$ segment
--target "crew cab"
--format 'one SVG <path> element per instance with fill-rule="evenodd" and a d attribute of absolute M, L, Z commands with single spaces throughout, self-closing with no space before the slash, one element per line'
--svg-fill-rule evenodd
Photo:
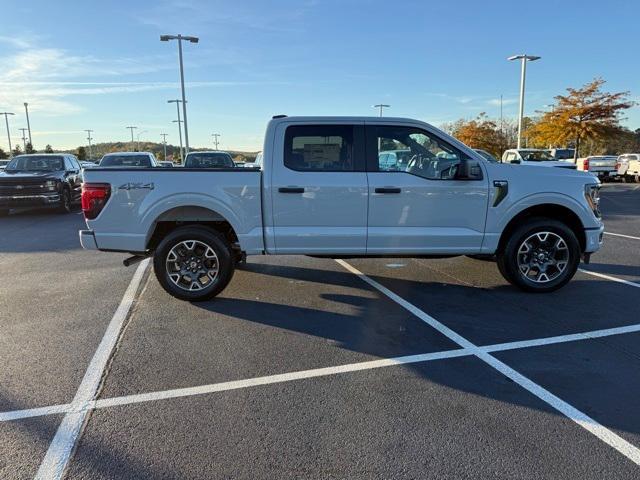
<path fill-rule="evenodd" d="M 0 173 L 0 214 L 7 214 L 10 209 L 29 207 L 53 207 L 64 213 L 70 212 L 74 203 L 79 204 L 81 195 L 81 186 L 83 179 L 82 169 L 76 157 L 69 154 L 27 154 L 14 157 Z"/>
<path fill-rule="evenodd" d="M 506 163 L 519 164 L 530 166 L 556 167 L 570 169 L 576 169 L 576 165 L 572 162 L 562 160 L 558 160 L 546 150 L 540 149 L 510 149 L 503 152 L 502 162 Z"/>
<path fill-rule="evenodd" d="M 327 257 L 434 257 L 465 255 L 495 255 L 500 272 L 511 283 L 527 291 L 542 292 L 555 290 L 570 281 L 580 262 L 601 247 L 604 228 L 599 214 L 599 181 L 591 175 L 570 170 L 491 163 L 470 148 L 431 125 L 412 119 L 345 117 L 274 117 L 266 127 L 262 170 L 246 168 L 211 169 L 87 169 L 82 200 L 88 229 L 79 232 L 83 248 L 132 253 L 125 265 L 152 255 L 155 273 L 164 290 L 178 298 L 193 301 L 209 299 L 221 292 L 231 279 L 236 262 L 251 254 L 308 255 Z M 383 151 L 411 151 L 407 162 L 391 170 L 380 155 Z"/>
<path fill-rule="evenodd" d="M 603 181 L 606 180 L 613 180 L 617 179 L 618 175 L 617 156 L 588 156 L 590 157 L 580 158 L 577 161 L 577 169 L 583 171 L 589 172 L 596 176 Z"/>
<path fill-rule="evenodd" d="M 123 167 L 138 168 L 150 168 L 159 166 L 154 154 L 149 152 L 116 152 L 105 154 L 99 162 L 98 166 L 104 168 L 119 168 Z"/>

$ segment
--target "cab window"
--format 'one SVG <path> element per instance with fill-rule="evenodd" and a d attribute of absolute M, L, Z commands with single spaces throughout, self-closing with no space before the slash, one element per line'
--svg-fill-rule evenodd
<path fill-rule="evenodd" d="M 393 126 L 369 126 L 367 130 L 368 152 L 374 152 L 374 155 L 369 154 L 369 167 L 370 171 L 404 172 L 416 175 L 432 180 L 451 180 L 455 179 L 461 164 L 467 157 L 461 152 L 430 132 L 415 127 Z"/>
<path fill-rule="evenodd" d="M 332 172 L 341 171 L 350 171 L 363 170 L 359 167 L 358 156 L 362 160 L 362 156 L 357 154 L 358 149 L 354 138 L 359 127 L 351 125 L 302 125 L 300 126 L 290 126 L 286 129 L 284 163 L 287 168 L 298 171 Z"/>

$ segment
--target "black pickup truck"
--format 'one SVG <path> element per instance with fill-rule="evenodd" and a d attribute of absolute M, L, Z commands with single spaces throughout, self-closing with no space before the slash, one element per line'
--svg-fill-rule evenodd
<path fill-rule="evenodd" d="M 79 204 L 81 196 L 82 176 L 82 169 L 76 157 L 69 154 L 33 154 L 15 156 L 4 169 L 0 171 L 0 215 L 9 213 L 9 209 L 29 207 L 52 207 L 63 213 L 70 212 L 74 204 Z"/>

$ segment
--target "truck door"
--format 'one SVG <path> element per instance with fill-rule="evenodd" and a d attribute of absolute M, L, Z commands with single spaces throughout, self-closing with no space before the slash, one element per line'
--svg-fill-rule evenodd
<path fill-rule="evenodd" d="M 373 124 L 366 127 L 369 195 L 367 254 L 425 254 L 478 253 L 483 243 L 488 197 L 488 181 L 481 164 L 474 160 L 466 164 L 474 164 L 474 179 L 461 179 L 462 165 L 470 159 L 465 153 L 450 145 L 434 133 L 418 127 L 377 125 Z M 380 162 L 380 158 L 387 152 L 394 152 L 399 159 L 395 166 Z"/>
<path fill-rule="evenodd" d="M 310 124 L 282 123 L 275 133 L 270 186 L 272 203 L 271 212 L 274 246 L 277 253 L 333 254 L 362 254 L 366 253 L 367 203 L 368 190 L 364 150 L 364 124 Z"/>

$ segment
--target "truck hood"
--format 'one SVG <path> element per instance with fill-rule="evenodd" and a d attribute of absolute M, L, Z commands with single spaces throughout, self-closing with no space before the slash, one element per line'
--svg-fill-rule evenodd
<path fill-rule="evenodd" d="M 599 183 L 599 180 L 592 174 L 588 172 L 576 170 L 573 168 L 549 168 L 549 166 L 533 165 L 530 163 L 526 165 L 519 164 L 490 163 L 488 166 L 491 180 L 506 180 L 513 179 L 514 181 L 531 182 L 538 184 L 541 189 L 546 190 L 552 186 L 552 190 L 562 192 L 564 185 L 575 183 L 585 184 L 590 183 Z M 548 164 L 568 164 L 572 167 L 576 167 L 574 164 L 560 161 L 556 162 L 542 162 Z"/>
<path fill-rule="evenodd" d="M 12 171 L 0 170 L 0 183 L 14 183 L 24 181 L 40 181 L 53 180 L 61 178 L 63 172 L 54 172 L 32 171 Z"/>
<path fill-rule="evenodd" d="M 524 165 L 528 167 L 532 166 L 541 167 L 557 167 L 572 170 L 576 170 L 576 165 L 572 162 L 563 161 L 557 160 L 559 161 L 544 161 L 540 162 L 530 161 L 525 161 L 520 165 Z"/>

